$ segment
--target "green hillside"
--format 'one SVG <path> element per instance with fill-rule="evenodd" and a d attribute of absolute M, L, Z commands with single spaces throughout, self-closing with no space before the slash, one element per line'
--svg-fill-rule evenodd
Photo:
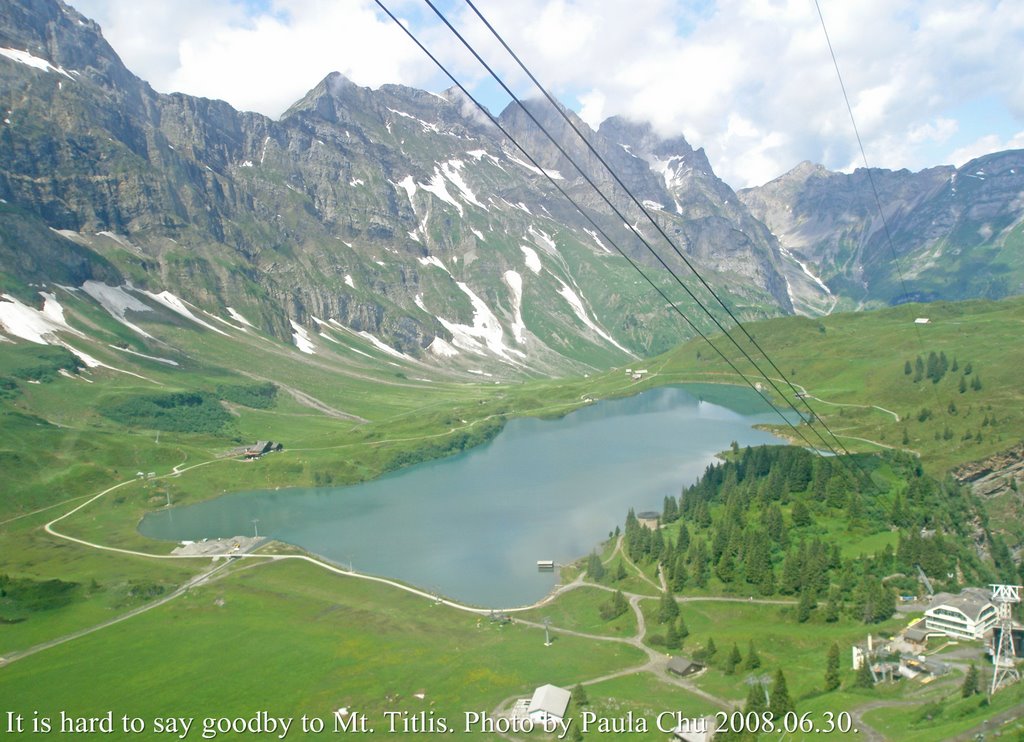
<path fill-rule="evenodd" d="M 77 343 L 117 370 L 81 367 L 60 350 L 20 343 L 0 345 L 5 485 L 0 517 L 5 596 L 0 597 L 0 695 L 14 712 L 57 719 L 61 710 L 79 716 L 195 717 L 192 739 L 207 716 L 251 716 L 266 704 L 266 682 L 275 685 L 272 713 L 297 720 L 304 714 L 326 718 L 342 705 L 365 711 L 382 730 L 387 710 L 459 720 L 458 737 L 498 740 L 498 735 L 460 727 L 465 709 L 497 711 L 541 682 L 586 686 L 590 712 L 615 719 L 629 711 L 652 720 L 647 730 L 601 735 L 610 739 L 664 739 L 652 721 L 666 707 L 699 716 L 745 704 L 747 675 L 784 670 L 798 712 L 819 715 L 877 708 L 860 718 L 892 739 L 945 739 L 1020 706 L 1019 686 L 996 695 L 988 706 L 959 696 L 965 662 L 936 684 L 857 688 L 847 646 L 868 631 L 896 633 L 908 619 L 887 614 L 886 601 L 921 590 L 912 576 L 883 580 L 918 563 L 944 587 L 1014 577 L 1008 556 L 1020 543 L 1020 499 L 1014 489 L 982 501 L 944 477 L 951 468 L 1006 450 L 1022 440 L 1019 342 L 1024 300 L 1011 300 L 905 307 L 855 315 L 765 321 L 748 326 L 845 446 L 860 453 L 850 469 L 792 448 L 757 465 L 741 450 L 702 483 L 679 482 L 681 496 L 656 548 L 627 518 L 622 541 L 610 540 L 601 553 L 605 575 L 593 580 L 585 562 L 563 574 L 563 583 L 579 583 L 546 607 L 519 614 L 508 625 L 389 586 L 366 582 L 273 543 L 235 562 L 166 558 L 168 546 L 141 538 L 134 527 L 145 511 L 243 488 L 352 483 L 416 461 L 466 449 L 492 437 L 510 417 L 562 415 L 594 398 L 628 395 L 660 383 L 737 381 L 708 347 L 692 342 L 644 364 L 650 372 L 638 382 L 619 369 L 584 378 L 495 384 L 446 380 L 422 365 L 396 359 L 349 335 L 332 355 L 311 357 L 253 334 L 218 336 L 177 325 L 142 325 L 179 349 L 163 351 L 178 367 L 133 355 L 100 341 L 106 316 L 72 300 L 73 322 L 92 329 L 94 339 Z M 704 654 L 711 667 L 695 681 L 677 681 L 665 673 L 664 653 Z M 248 465 L 226 454 L 245 442 L 282 441 L 286 450 Z M 843 647 L 839 690 L 825 692 L 821 682 L 830 643 Z M 47 533 L 41 526 L 116 485 L 120 485 L 54 527 L 79 543 Z M 761 670 L 730 667 L 733 644 L 745 663 L 754 646 Z M 687 629 L 659 619 L 671 594 Z M 813 594 L 792 581 L 803 572 L 817 575 Z M 977 532 L 987 539 L 986 557 L 966 547 Z M 73 636 L 138 610 L 143 612 L 113 627 Z M 764 554 L 749 545 L 779 524 Z M 204 583 L 179 592 L 189 580 L 210 571 Z M 923 527 L 938 533 L 928 544 L 916 536 Z M 544 647 L 544 618 L 557 640 Z M 886 703 L 908 708 L 898 719 Z M 196 677 L 233 681 L 197 684 Z"/>

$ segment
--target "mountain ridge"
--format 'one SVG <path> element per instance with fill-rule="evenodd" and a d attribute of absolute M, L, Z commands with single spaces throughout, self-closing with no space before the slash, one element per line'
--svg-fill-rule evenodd
<path fill-rule="evenodd" d="M 859 169 L 850 174 L 836 173 L 806 162 L 765 185 L 738 192 L 752 213 L 771 227 L 783 246 L 814 266 L 834 292 L 843 294 L 854 307 L 940 299 L 995 298 L 1024 292 L 1024 266 L 1017 255 L 1024 240 L 1024 200 L 1024 150 L 1010 150 L 977 157 L 959 168 L 949 165 L 936 166 L 913 173 L 907 170 Z M 885 219 L 879 217 L 879 202 Z"/>
<path fill-rule="evenodd" d="M 0 140 L 0 281 L 15 295 L 30 299 L 29 284 L 82 286 L 87 279 L 173 294 L 221 317 L 231 306 L 268 334 L 301 350 L 296 325 L 314 336 L 328 320 L 454 372 L 485 368 L 511 375 L 585 372 L 665 350 L 691 335 L 608 243 L 611 238 L 700 329 L 715 326 L 658 264 L 668 264 L 705 305 L 716 305 L 697 283 L 688 264 L 694 265 L 741 320 L 899 301 L 861 175 L 826 176 L 822 169 L 803 164 L 775 184 L 736 192 L 716 176 L 705 152 L 680 136 L 663 138 L 648 124 L 612 116 L 594 131 L 563 105 L 562 109 L 644 206 L 616 197 L 621 218 L 613 213 L 515 103 L 497 116 L 544 170 L 584 208 L 586 219 L 454 88 L 437 94 L 398 85 L 363 88 L 336 72 L 327 74 L 277 120 L 209 99 L 157 92 L 125 67 L 96 24 L 57 0 L 15 0 L 0 9 L 0 92 L 11 102 Z M 927 211 L 924 181 L 939 195 L 947 170 L 935 167 L 924 176 L 895 175 L 883 184 L 897 228 L 911 235 L 931 228 L 931 242 L 906 248 L 909 256 L 934 247 L 945 222 L 964 232 L 966 221 Z M 617 192 L 620 188 L 546 100 L 524 102 L 590 177 Z M 1014 293 L 1014 270 L 1001 272 L 1006 286 L 982 286 L 1003 254 L 967 266 L 977 274 L 962 292 Z M 1019 239 L 1004 207 L 989 205 L 999 212 L 989 229 Z M 911 298 L 944 297 L 932 276 Z M 799 190 L 798 220 L 783 217 Z"/>

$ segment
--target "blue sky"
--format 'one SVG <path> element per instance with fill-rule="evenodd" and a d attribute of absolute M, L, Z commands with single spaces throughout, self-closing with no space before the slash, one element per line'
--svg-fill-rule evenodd
<path fill-rule="evenodd" d="M 665 136 L 683 134 L 694 147 L 704 147 L 716 172 L 736 188 L 762 183 L 808 159 L 842 171 L 862 164 L 813 0 L 727 0 L 623 2 L 619 0 L 479 0 L 476 4 L 547 87 L 594 126 L 614 113 L 649 121 Z M 939 164 L 959 164 L 988 151 L 1024 146 L 1024 3 L 1016 0 L 819 0 L 872 166 L 917 169 Z M 158 89 L 221 98 L 237 107 L 277 116 L 332 70 L 338 70 L 363 86 L 394 82 L 437 91 L 450 85 L 370 0 L 177 0 L 72 0 L 77 9 L 98 21 L 127 66 Z M 388 0 L 386 4 L 493 109 L 503 108 L 506 99 L 421 0 Z M 438 4 L 522 96 L 532 94 L 527 82 L 460 0 L 439 0 Z"/>

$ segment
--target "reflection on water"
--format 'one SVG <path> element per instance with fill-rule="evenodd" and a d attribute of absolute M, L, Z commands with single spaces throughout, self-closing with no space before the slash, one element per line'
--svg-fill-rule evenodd
<path fill-rule="evenodd" d="M 558 420 L 513 419 L 491 443 L 453 457 L 420 464 L 366 483 L 345 487 L 239 492 L 196 505 L 151 513 L 139 525 L 144 536 L 185 541 L 252 533 L 257 526 L 261 535 L 291 543 L 356 570 L 394 578 L 473 604 L 499 608 L 530 603 L 545 595 L 557 581 L 557 573 L 537 573 L 536 560 L 551 559 L 564 564 L 587 554 L 621 522 L 629 508 L 661 510 L 665 495 L 677 496 L 682 486 L 696 480 L 715 455 L 735 440 L 744 446 L 779 442 L 774 437 L 750 427 L 758 422 L 778 422 L 751 389 L 716 387 L 713 404 L 680 387 L 666 387 L 625 399 L 598 402 Z"/>

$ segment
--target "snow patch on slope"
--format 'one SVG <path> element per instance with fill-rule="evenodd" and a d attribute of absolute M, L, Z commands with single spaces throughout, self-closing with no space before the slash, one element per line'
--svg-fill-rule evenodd
<path fill-rule="evenodd" d="M 427 350 L 431 353 L 441 358 L 450 358 L 459 355 L 459 351 L 449 343 L 442 338 L 435 336 L 431 343 L 427 346 Z"/>
<path fill-rule="evenodd" d="M 9 48 L 0 47 L 0 55 L 8 58 L 13 61 L 18 62 L 42 71 L 52 71 L 60 74 L 73 81 L 75 80 L 69 73 L 62 68 L 54 65 L 44 59 L 35 56 L 27 52 Z"/>
<path fill-rule="evenodd" d="M 552 237 L 542 230 L 536 229 L 532 224 L 528 228 L 528 232 L 534 239 L 538 246 L 552 254 L 557 254 L 557 248 L 555 242 Z"/>
<path fill-rule="evenodd" d="M 797 264 L 802 269 L 803 273 L 813 280 L 831 299 L 833 294 L 827 285 L 815 274 L 810 270 L 806 264 L 798 259 L 788 250 L 780 245 L 780 250 L 783 255 Z"/>
<path fill-rule="evenodd" d="M 109 347 L 115 350 L 164 364 L 178 367 L 179 363 L 173 360 L 149 355 L 127 348 L 123 348 L 113 345 L 109 345 Z"/>
<path fill-rule="evenodd" d="M 425 257 L 419 257 L 418 262 L 424 266 L 432 265 L 439 268 L 447 273 L 451 275 L 449 270 L 440 259 L 432 255 Z"/>
<path fill-rule="evenodd" d="M 441 200 L 454 206 L 461 217 L 465 214 L 462 206 L 448 191 L 444 176 L 440 169 L 435 166 L 435 172 L 429 183 L 425 184 L 419 183 L 419 187 L 426 191 L 431 193 Z"/>
<path fill-rule="evenodd" d="M 423 120 L 406 112 L 388 107 L 387 110 L 401 117 L 408 118 L 418 123 L 422 127 L 423 131 L 430 131 L 436 133 L 440 133 L 440 128 L 435 124 Z"/>
<path fill-rule="evenodd" d="M 520 245 L 520 249 L 523 251 L 526 267 L 529 269 L 535 274 L 539 274 L 542 268 L 542 264 L 536 251 L 531 247 L 524 245 Z"/>
<path fill-rule="evenodd" d="M 89 368 L 103 367 L 154 383 L 151 379 L 129 371 L 110 366 L 73 347 L 56 335 L 59 330 L 85 339 L 85 334 L 69 326 L 65 318 L 63 308 L 52 294 L 40 292 L 44 299 L 44 305 L 41 311 L 23 304 L 16 298 L 7 294 L 0 295 L 0 330 L 8 334 L 40 345 L 60 345 L 76 356 Z"/>
<path fill-rule="evenodd" d="M 652 171 L 662 175 L 666 188 L 670 190 L 674 187 L 678 187 L 682 185 L 682 174 L 677 164 L 682 162 L 683 158 L 680 156 L 673 156 L 666 160 L 662 160 L 653 155 L 648 155 L 646 159 Z"/>
<path fill-rule="evenodd" d="M 414 210 L 415 212 L 415 205 L 413 201 L 413 197 L 416 191 L 416 185 L 413 176 L 409 175 L 401 181 L 395 184 L 398 187 L 404 189 Z"/>
<path fill-rule="evenodd" d="M 307 330 L 303 327 L 290 319 L 290 324 L 294 332 L 292 336 L 294 344 L 302 352 L 308 354 L 316 354 L 316 347 L 310 338 Z"/>
<path fill-rule="evenodd" d="M 464 179 L 461 172 L 464 163 L 459 160 L 451 160 L 442 165 L 441 170 L 444 175 L 454 184 L 465 201 L 481 208 L 487 211 L 487 207 L 479 201 L 473 191 L 469 188 Z"/>
<path fill-rule="evenodd" d="M 230 317 L 236 321 L 253 328 L 253 325 L 242 315 L 233 308 L 229 306 L 225 308 Z"/>
<path fill-rule="evenodd" d="M 82 284 L 82 290 L 96 301 L 113 317 L 119 322 L 140 335 L 150 340 L 153 336 L 126 319 L 125 315 L 126 311 L 145 312 L 153 311 L 150 307 L 127 292 L 124 287 L 110 286 L 99 281 L 89 280 Z"/>
<path fill-rule="evenodd" d="M 37 310 L 22 303 L 16 298 L 8 294 L 0 294 L 0 330 L 9 335 L 41 345 L 61 344 L 55 333 L 60 330 L 81 337 L 85 337 L 81 332 L 69 326 L 64 318 L 63 309 L 54 296 L 43 293 L 44 303 L 42 310 Z"/>
<path fill-rule="evenodd" d="M 181 299 L 166 290 L 157 294 L 145 290 L 135 289 L 183 317 L 188 319 L 221 335 L 228 336 L 228 334 L 199 318 L 192 313 Z"/>
<path fill-rule="evenodd" d="M 584 229 L 585 232 L 592 237 L 596 244 L 606 252 L 611 254 L 612 252 L 600 239 L 597 232 L 594 230 L 588 229 Z"/>
<path fill-rule="evenodd" d="M 543 170 L 510 154 L 506 153 L 506 157 L 511 161 L 517 164 L 531 172 L 538 175 L 546 175 L 552 179 L 557 180 L 562 180 L 564 179 L 561 173 L 556 170 Z"/>
<path fill-rule="evenodd" d="M 513 306 L 514 320 L 512 326 L 512 330 L 517 343 L 522 344 L 525 342 L 524 334 L 525 326 L 522 316 L 522 294 L 523 284 L 521 275 L 517 272 L 513 270 L 508 270 L 503 275 L 505 281 L 511 289 L 513 294 Z"/>
<path fill-rule="evenodd" d="M 474 312 L 472 325 L 456 323 L 437 316 L 438 321 L 452 334 L 454 347 L 480 354 L 485 349 L 506 360 L 513 361 L 509 353 L 525 358 L 523 352 L 506 347 L 504 340 L 504 331 L 497 317 L 482 299 L 465 282 L 457 281 L 456 284 L 470 299 Z"/>
<path fill-rule="evenodd" d="M 378 349 L 390 355 L 407 360 L 414 360 L 409 356 L 388 345 L 370 333 L 365 331 L 359 331 L 357 334 L 370 342 Z"/>
<path fill-rule="evenodd" d="M 579 295 L 560 278 L 553 274 L 551 274 L 562 286 L 558 293 L 565 299 L 581 322 L 609 343 L 632 356 L 632 352 L 622 346 L 609 335 L 590 318 Z"/>

